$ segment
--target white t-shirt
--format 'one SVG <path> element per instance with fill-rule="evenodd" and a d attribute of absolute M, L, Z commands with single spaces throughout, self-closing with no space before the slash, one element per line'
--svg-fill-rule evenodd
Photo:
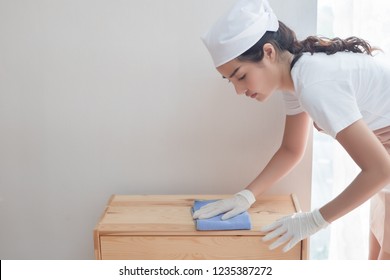
<path fill-rule="evenodd" d="M 364 54 L 340 52 L 330 55 L 323 53 L 305 53 L 295 64 L 291 71 L 295 89 L 295 93 L 282 93 L 286 106 L 286 114 L 293 115 L 305 111 L 309 114 L 317 126 L 325 132 L 335 138 L 339 132 L 359 119 L 363 119 L 371 130 L 382 128 L 390 125 L 390 68 L 374 57 Z"/>
<path fill-rule="evenodd" d="M 338 132 L 360 119 L 364 120 L 370 129 L 374 130 L 390 126 L 390 67 L 374 57 L 364 54 L 340 52 L 329 56 L 324 53 L 304 54 L 295 64 L 291 72 L 296 93 L 283 93 L 287 115 L 293 115 L 305 111 L 310 115 L 318 128 L 335 138 Z M 390 184 L 383 189 L 390 192 Z"/>

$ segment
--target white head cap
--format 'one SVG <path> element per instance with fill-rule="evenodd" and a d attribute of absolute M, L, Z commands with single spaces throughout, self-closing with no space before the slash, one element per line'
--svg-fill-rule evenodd
<path fill-rule="evenodd" d="M 234 6 L 211 27 L 201 38 L 208 49 L 214 62 L 215 68 L 239 56 L 250 48 L 268 31 L 277 31 L 279 27 L 278 20 L 267 0 L 238 0 Z"/>

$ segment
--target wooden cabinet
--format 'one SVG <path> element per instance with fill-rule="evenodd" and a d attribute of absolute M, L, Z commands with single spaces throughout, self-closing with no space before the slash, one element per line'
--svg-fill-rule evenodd
<path fill-rule="evenodd" d="M 263 235 L 259 230 L 263 226 L 268 224 L 286 215 L 299 211 L 299 205 L 295 196 L 261 196 L 248 211 L 251 218 L 252 230 L 212 231 L 197 231 L 191 213 L 191 208 L 195 199 L 220 199 L 228 196 L 213 195 L 113 195 L 110 200 L 99 222 L 94 231 L 94 239 L 95 255 L 97 259 L 141 259 L 145 260 L 158 259 L 263 259 L 307 259 L 307 240 L 302 241 L 287 253 L 283 253 L 280 248 L 273 250 L 268 249 L 269 243 L 264 243 L 261 239 Z"/>

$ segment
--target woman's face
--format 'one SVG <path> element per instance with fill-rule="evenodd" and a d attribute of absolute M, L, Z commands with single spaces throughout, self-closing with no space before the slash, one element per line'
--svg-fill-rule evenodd
<path fill-rule="evenodd" d="M 242 61 L 234 59 L 216 68 L 224 78 L 228 79 L 233 85 L 238 95 L 244 94 L 247 96 L 262 102 L 272 95 L 273 92 L 281 87 L 281 79 L 280 68 L 276 62 L 275 56 L 270 56 L 265 53 L 263 59 L 258 63 Z"/>

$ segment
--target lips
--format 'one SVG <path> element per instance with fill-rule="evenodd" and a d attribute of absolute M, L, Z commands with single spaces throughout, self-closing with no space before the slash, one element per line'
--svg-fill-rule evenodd
<path fill-rule="evenodd" d="M 255 93 L 251 93 L 248 91 L 246 91 L 245 94 L 246 96 L 252 98 L 256 98 L 257 94 L 255 91 Z"/>

